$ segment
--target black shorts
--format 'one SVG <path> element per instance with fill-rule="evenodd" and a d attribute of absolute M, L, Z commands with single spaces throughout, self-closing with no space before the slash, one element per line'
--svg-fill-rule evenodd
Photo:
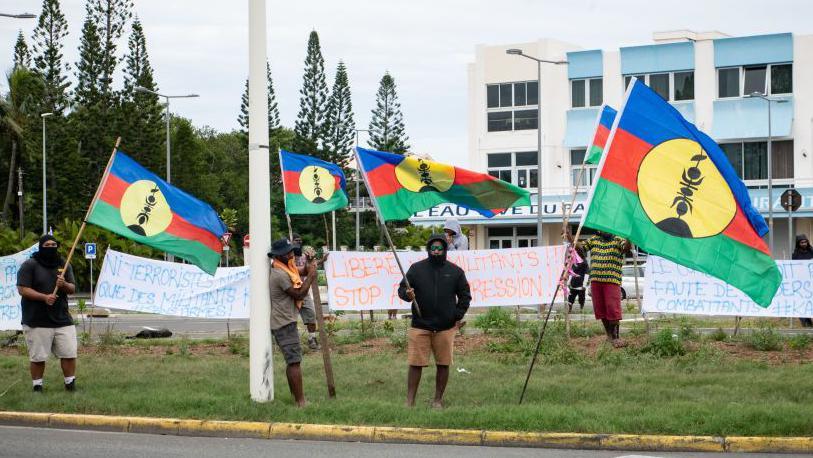
<path fill-rule="evenodd" d="M 274 338 L 284 357 L 286 364 L 290 365 L 300 363 L 302 359 L 302 352 L 299 334 L 296 321 L 279 328 L 271 331 Z"/>

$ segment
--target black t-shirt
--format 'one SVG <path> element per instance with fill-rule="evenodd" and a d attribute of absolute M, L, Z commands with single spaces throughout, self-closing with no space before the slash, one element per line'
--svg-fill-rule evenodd
<path fill-rule="evenodd" d="M 60 291 L 55 303 L 50 306 L 42 301 L 32 301 L 22 297 L 22 324 L 31 327 L 38 327 L 53 328 L 72 325 L 73 321 L 68 309 L 67 293 Z M 21 266 L 18 272 L 17 285 L 31 288 L 38 292 L 45 294 L 52 294 L 56 285 L 58 271 L 62 268 L 46 268 L 34 259 L 28 259 Z M 68 282 L 74 284 L 75 282 L 71 266 L 69 265 L 64 279 Z"/>

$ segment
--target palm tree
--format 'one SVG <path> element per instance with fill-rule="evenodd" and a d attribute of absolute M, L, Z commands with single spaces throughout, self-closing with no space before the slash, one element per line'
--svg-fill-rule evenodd
<path fill-rule="evenodd" d="M 2 207 L 2 215 L 0 221 L 8 224 L 14 184 L 14 172 L 17 167 L 18 148 L 23 144 L 23 138 L 28 121 L 32 115 L 36 113 L 37 90 L 41 90 L 41 80 L 32 72 L 22 67 L 18 67 L 7 75 L 9 92 L 0 98 L 0 134 L 7 136 L 11 144 L 11 152 L 9 164 L 7 187 Z"/>

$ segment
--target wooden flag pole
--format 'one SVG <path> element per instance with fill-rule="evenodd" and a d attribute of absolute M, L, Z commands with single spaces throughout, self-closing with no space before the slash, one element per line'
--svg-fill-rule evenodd
<path fill-rule="evenodd" d="M 106 167 L 101 181 L 88 208 L 85 216 L 69 252 L 62 270 L 62 276 L 66 272 L 76 248 L 86 226 L 88 218 L 92 210 L 109 175 L 111 165 L 120 144 L 121 137 L 118 137 Z M 52 294 L 57 294 L 58 288 L 56 285 Z"/>
<path fill-rule="evenodd" d="M 330 351 L 330 347 L 327 333 L 324 327 L 324 319 L 320 294 L 319 289 L 318 282 L 314 281 L 311 286 L 312 293 L 317 321 L 320 336 L 321 350 L 329 398 L 336 398 L 336 392 Z"/>
<path fill-rule="evenodd" d="M 381 215 L 377 200 L 370 191 L 371 196 L 370 197 L 379 220 L 381 221 L 385 236 L 401 273 L 404 281 L 408 289 L 412 289 L 396 251 L 386 224 Z M 367 189 L 370 190 L 371 188 L 369 184 L 366 172 L 358 155 L 358 149 L 354 148 L 354 154 Z M 419 318 L 423 316 L 422 315 L 418 302 L 413 298 L 412 303 Z"/>

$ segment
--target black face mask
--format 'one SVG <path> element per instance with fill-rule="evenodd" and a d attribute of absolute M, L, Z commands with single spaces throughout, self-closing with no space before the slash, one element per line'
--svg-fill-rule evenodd
<path fill-rule="evenodd" d="M 440 266 L 444 264 L 446 261 L 446 252 L 445 250 L 439 255 L 432 254 L 434 253 L 430 251 L 428 253 L 428 257 L 431 263 L 436 266 Z"/>
<path fill-rule="evenodd" d="M 301 245 L 295 245 L 293 249 L 293 255 L 297 257 L 302 256 L 302 249 Z"/>
<path fill-rule="evenodd" d="M 36 254 L 36 258 L 38 262 L 44 266 L 49 267 L 56 267 L 60 264 L 60 260 L 58 252 L 58 247 L 41 247 Z"/>

